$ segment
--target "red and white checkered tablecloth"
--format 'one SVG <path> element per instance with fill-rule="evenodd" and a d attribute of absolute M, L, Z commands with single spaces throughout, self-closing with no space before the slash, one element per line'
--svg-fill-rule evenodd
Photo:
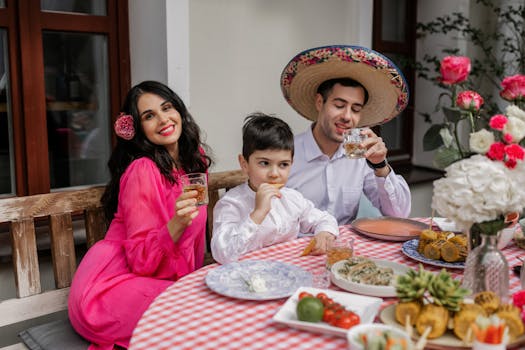
<path fill-rule="evenodd" d="M 205 280 L 206 273 L 218 265 L 214 264 L 204 267 L 180 279 L 158 296 L 141 318 L 132 336 L 129 349 L 214 349 L 347 349 L 347 341 L 343 338 L 298 330 L 272 322 L 272 318 L 286 299 L 266 301 L 252 301 L 235 299 L 217 294 L 206 287 Z M 325 256 L 299 256 L 310 238 L 302 238 L 264 248 L 246 255 L 240 260 L 275 260 L 296 265 L 308 269 L 324 266 Z M 420 263 L 402 254 L 401 249 L 402 242 L 383 241 L 362 236 L 352 231 L 350 226 L 341 226 L 340 230 L 342 239 L 354 238 L 354 252 L 359 255 L 399 262 L 415 268 Z M 510 267 L 519 263 L 518 256 L 523 255 L 523 251 L 512 243 L 503 250 Z M 512 293 L 520 289 L 520 280 L 510 271 L 510 288 Z M 425 269 L 438 272 L 440 267 L 425 265 Z M 395 302 L 396 298 L 386 298 L 382 306 Z M 455 278 L 464 270 L 450 270 Z M 331 289 L 340 290 L 335 285 Z"/>

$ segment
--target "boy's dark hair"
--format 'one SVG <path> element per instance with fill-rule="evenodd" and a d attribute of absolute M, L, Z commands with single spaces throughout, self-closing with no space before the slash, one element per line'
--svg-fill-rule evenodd
<path fill-rule="evenodd" d="M 120 181 L 121 177 L 131 162 L 136 159 L 146 157 L 154 161 L 163 176 L 172 184 L 177 181 L 173 176 L 173 169 L 177 166 L 183 169 L 186 173 L 199 172 L 205 172 L 210 166 L 213 160 L 207 155 L 203 155 L 202 150 L 209 151 L 207 145 L 202 142 L 200 136 L 200 129 L 187 109 L 181 98 L 167 86 L 159 82 L 153 81 L 144 81 L 130 89 L 125 99 L 121 112 L 132 116 L 135 131 L 135 135 L 130 141 L 117 137 L 117 143 L 108 162 L 111 178 L 101 199 L 108 222 L 112 220 L 118 206 L 118 197 L 120 189 Z M 179 164 L 175 164 L 174 160 L 164 146 L 153 144 L 146 137 L 141 126 L 141 122 L 137 105 L 140 97 L 146 93 L 152 93 L 172 103 L 173 107 L 179 112 L 182 122 L 182 132 L 178 141 L 179 153 Z"/>
<path fill-rule="evenodd" d="M 247 162 L 250 155 L 258 150 L 290 150 L 293 158 L 294 150 L 294 136 L 289 126 L 286 122 L 279 118 L 262 113 L 257 112 L 247 116 L 244 121 L 244 125 L 242 129 L 243 135 L 243 143 L 242 154 Z"/>
<path fill-rule="evenodd" d="M 326 102 L 328 96 L 332 90 L 335 84 L 339 84 L 346 87 L 359 87 L 363 88 L 364 92 L 364 105 L 366 104 L 369 98 L 368 92 L 366 88 L 359 82 L 353 79 L 349 78 L 336 78 L 327 80 L 320 84 L 317 90 L 317 93 L 321 94 L 324 102 Z"/>

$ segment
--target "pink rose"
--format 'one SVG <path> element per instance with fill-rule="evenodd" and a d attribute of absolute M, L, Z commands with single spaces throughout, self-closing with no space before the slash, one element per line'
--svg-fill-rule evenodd
<path fill-rule="evenodd" d="M 440 71 L 441 75 L 441 79 L 440 79 L 443 84 L 450 85 L 462 82 L 466 80 L 471 68 L 471 63 L 469 57 L 459 56 L 445 56 L 441 62 Z"/>
<path fill-rule="evenodd" d="M 503 160 L 505 156 L 505 146 L 506 145 L 501 142 L 495 142 L 490 146 L 489 150 L 486 154 L 487 157 L 493 160 L 496 160 L 503 161 Z"/>
<path fill-rule="evenodd" d="M 489 125 L 492 129 L 502 131 L 508 120 L 506 116 L 502 114 L 499 114 L 497 115 L 492 116 L 489 122 Z"/>
<path fill-rule="evenodd" d="M 469 91 L 463 91 L 458 94 L 456 101 L 457 106 L 461 109 L 466 110 L 470 110 L 475 112 L 479 111 L 484 102 L 483 98 L 476 92 L 468 90 Z"/>
<path fill-rule="evenodd" d="M 500 92 L 500 96 L 504 99 L 508 101 L 514 101 L 521 98 L 525 97 L 525 75 L 517 74 L 518 75 L 511 76 L 504 78 L 501 84 L 503 90 Z"/>

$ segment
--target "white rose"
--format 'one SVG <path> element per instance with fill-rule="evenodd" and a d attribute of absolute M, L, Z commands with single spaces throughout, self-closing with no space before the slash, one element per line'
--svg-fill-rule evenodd
<path fill-rule="evenodd" d="M 521 141 L 525 135 L 525 121 L 521 119 L 514 117 L 510 117 L 509 115 L 508 120 L 503 129 L 503 132 L 512 135 L 513 139 L 513 142 L 517 143 Z"/>
<path fill-rule="evenodd" d="M 478 153 L 483 154 L 487 153 L 490 148 L 490 145 L 495 142 L 495 138 L 493 133 L 485 129 L 482 129 L 478 131 L 470 134 L 469 144 L 471 151 Z"/>
<path fill-rule="evenodd" d="M 514 117 L 522 120 L 525 121 L 525 112 L 515 105 L 510 105 L 506 107 L 505 114 L 509 117 Z"/>

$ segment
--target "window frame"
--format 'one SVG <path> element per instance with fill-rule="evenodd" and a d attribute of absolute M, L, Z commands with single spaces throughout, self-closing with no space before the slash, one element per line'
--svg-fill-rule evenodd
<path fill-rule="evenodd" d="M 382 32 L 382 2 L 390 0 L 374 0 L 372 44 L 373 49 L 382 53 L 392 53 L 402 55 L 413 61 L 415 60 L 416 50 L 417 1 L 418 0 L 406 0 L 405 15 L 406 15 L 405 28 L 405 37 L 403 42 L 382 40 L 381 36 Z M 413 68 L 409 67 L 404 69 L 404 74 L 408 84 L 410 93 L 409 101 L 403 115 L 404 121 L 400 137 L 400 141 L 402 145 L 400 149 L 389 149 L 388 156 L 392 158 L 390 163 L 394 165 L 408 165 L 412 163 L 413 151 L 414 118 L 415 112 L 414 104 L 415 102 L 415 72 Z M 377 128 L 379 135 L 381 132 L 381 125 Z"/>
<path fill-rule="evenodd" d="M 40 10 L 40 1 L 28 0 L 6 0 L 6 7 L 0 9 L 0 27 L 7 30 L 11 101 L 10 100 L 13 125 L 13 149 L 15 162 L 16 196 L 28 195 L 51 192 L 47 132 L 41 132 L 47 129 L 42 35 L 43 31 L 57 31 L 102 34 L 107 35 L 108 49 L 110 105 L 111 118 L 108 116 L 107 122 L 112 124 L 120 108 L 120 104 L 131 84 L 129 50 L 128 0 L 107 0 L 107 15 L 103 16 L 44 11 Z M 115 143 L 114 135 L 111 144 Z"/>

